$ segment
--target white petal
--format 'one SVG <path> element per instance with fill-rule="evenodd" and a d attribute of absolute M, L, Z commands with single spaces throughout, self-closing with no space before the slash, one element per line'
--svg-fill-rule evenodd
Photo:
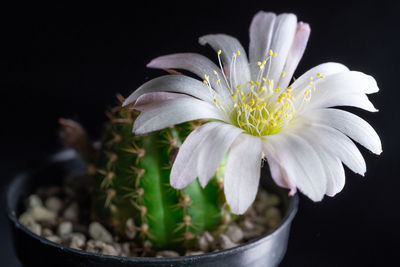
<path fill-rule="evenodd" d="M 335 109 L 321 109 L 319 110 L 314 110 L 305 114 L 306 117 L 317 123 L 332 127 L 338 130 L 347 135 L 354 140 L 368 149 L 372 152 L 379 155 L 382 151 L 382 147 L 380 139 L 378 135 L 372 127 L 366 121 L 359 117 L 349 112 L 341 110 Z"/>
<path fill-rule="evenodd" d="M 284 70 L 285 76 L 280 78 L 279 85 L 280 88 L 287 88 L 291 80 L 299 62 L 302 57 L 306 47 L 309 37 L 311 29 L 307 23 L 299 22 L 297 25 L 296 33 L 285 64 Z"/>
<path fill-rule="evenodd" d="M 200 150 L 198 158 L 198 177 L 201 185 L 205 187 L 210 179 L 213 177 L 222 160 L 229 148 L 237 137 L 244 130 L 225 123 L 218 123 L 218 126 L 212 129 L 209 134 L 204 141 L 204 144 Z"/>
<path fill-rule="evenodd" d="M 209 80 L 212 87 L 217 91 L 221 93 L 220 87 L 221 85 L 217 83 L 217 78 L 213 71 L 216 71 L 218 75 L 221 79 L 221 83 L 226 87 L 220 68 L 209 59 L 202 55 L 194 53 L 178 53 L 159 57 L 152 60 L 147 66 L 151 68 L 166 69 L 182 69 L 187 70 L 197 75 L 203 80 L 205 75 L 211 76 Z"/>
<path fill-rule="evenodd" d="M 272 57 L 272 62 L 268 78 L 273 80 L 277 82 L 280 78 L 288 56 L 289 51 L 293 42 L 297 26 L 297 17 L 293 14 L 280 14 L 275 21 L 271 44 L 270 48 L 274 53 L 278 53 L 276 57 Z"/>
<path fill-rule="evenodd" d="M 316 99 L 312 95 L 312 99 L 303 106 L 305 107 L 304 112 L 312 109 L 316 109 L 332 107 L 339 106 L 350 106 L 360 108 L 372 112 L 377 112 L 377 110 L 372 103 L 364 93 L 354 93 L 350 94 L 340 94 L 336 95 L 330 94 Z"/>
<path fill-rule="evenodd" d="M 235 141 L 231 147 L 226 165 L 224 181 L 224 190 L 227 201 L 233 213 L 238 214 L 243 214 L 254 201 L 258 188 L 260 176 L 261 164 L 261 154 L 262 148 L 261 141 L 259 138 L 245 134 L 241 134 Z"/>
<path fill-rule="evenodd" d="M 302 94 L 304 94 L 305 90 L 310 89 L 314 86 L 317 90 L 312 90 L 311 95 L 311 101 L 305 105 L 307 109 L 322 107 L 341 106 L 353 106 L 368 110 L 369 111 L 377 111 L 364 94 L 376 92 L 379 90 L 374 79 L 370 76 L 357 71 L 346 71 L 333 74 L 327 75 L 322 79 L 317 79 L 311 86 L 303 79 L 304 83 L 293 89 L 295 92 L 294 94 L 298 101 L 302 102 Z"/>
<path fill-rule="evenodd" d="M 222 113 L 213 105 L 197 99 L 191 98 L 179 98 L 177 99 L 167 100 L 162 103 L 160 107 L 146 112 L 142 112 L 137 118 L 134 123 L 133 132 L 137 134 L 143 134 L 165 128 L 174 125 L 193 120 L 202 119 L 211 119 L 224 120 Z"/>
<path fill-rule="evenodd" d="M 339 63 L 329 62 L 328 63 L 324 63 L 317 66 L 309 70 L 295 80 L 291 86 L 293 87 L 293 91 L 296 91 L 297 89 L 301 89 L 308 84 L 310 76 L 315 77 L 316 77 L 318 73 L 319 73 L 324 76 L 332 75 L 338 73 L 344 72 L 348 72 L 350 70 L 344 65 Z"/>
<path fill-rule="evenodd" d="M 168 75 L 166 76 L 162 76 L 151 80 L 147 82 L 141 86 L 136 90 L 124 101 L 123 106 L 125 106 L 137 100 L 139 96 L 147 93 L 156 92 L 172 92 L 186 94 L 203 100 L 212 103 L 212 97 L 207 86 L 203 83 L 195 79 L 182 75 Z"/>
<path fill-rule="evenodd" d="M 352 141 L 346 136 L 337 130 L 327 126 L 319 125 L 315 123 L 308 127 L 303 129 L 302 133 L 312 137 L 312 140 L 323 148 L 337 157 L 347 166 L 354 172 L 359 174 L 364 175 L 366 171 L 366 165 L 363 157 L 358 149 Z"/>
<path fill-rule="evenodd" d="M 276 135 L 269 136 L 267 140 L 275 149 L 278 160 L 287 172 L 287 174 L 291 181 L 296 184 L 297 188 L 312 200 L 315 201 L 321 201 L 326 191 L 327 182 L 325 173 L 320 159 L 315 151 L 310 144 L 302 138 L 296 135 L 289 133 Z"/>
<path fill-rule="evenodd" d="M 306 139 L 311 146 L 312 146 L 323 164 L 322 165 L 324 169 L 327 181 L 327 186 L 325 194 L 332 197 L 342 190 L 345 184 L 345 174 L 344 169 L 342 163 L 339 158 L 329 153 L 314 141 L 315 137 L 311 135 L 301 134 L 302 137 Z"/>
<path fill-rule="evenodd" d="M 245 50 L 237 39 L 228 35 L 222 34 L 212 34 L 210 35 L 206 35 L 199 38 L 199 43 L 202 45 L 208 44 L 216 51 L 221 50 L 222 52 L 220 56 L 223 62 L 227 77 L 229 79 L 231 73 L 233 78 L 231 82 L 233 87 L 235 87 L 239 84 L 243 84 L 247 83 L 250 79 L 250 72 L 248 64 L 248 61 Z M 233 57 L 233 53 L 237 54 L 237 51 L 240 51 L 240 55 Z M 233 59 L 236 64 L 231 64 Z"/>
<path fill-rule="evenodd" d="M 205 139 L 209 134 L 211 130 L 218 126 L 218 123 L 211 122 L 203 125 L 191 132 L 184 142 L 180 148 L 174 163 L 171 170 L 170 178 L 170 182 L 173 187 L 177 189 L 181 189 L 185 187 L 193 181 L 197 176 L 197 168 L 198 156 Z"/>
<path fill-rule="evenodd" d="M 278 186 L 285 188 L 290 189 L 289 195 L 294 195 L 296 192 L 296 186 L 294 182 L 295 181 L 291 181 L 289 176 L 284 168 L 280 163 L 275 151 L 274 147 L 267 141 L 268 142 L 263 142 L 263 150 L 265 155 L 268 162 L 268 166 L 270 170 L 271 176 L 272 178 Z"/>
<path fill-rule="evenodd" d="M 191 97 L 183 94 L 174 93 L 162 92 L 154 92 L 152 93 L 148 93 L 140 96 L 137 100 L 134 105 L 134 109 L 144 112 L 144 111 L 148 111 L 157 108 L 159 108 L 164 101 L 173 99 L 182 98 L 189 98 Z"/>
<path fill-rule="evenodd" d="M 265 59 L 269 50 L 271 42 L 276 16 L 274 13 L 259 11 L 254 17 L 251 23 L 250 30 L 249 58 L 251 67 L 251 72 L 253 77 L 258 73 L 259 67 L 255 64 L 257 61 L 261 61 Z"/>

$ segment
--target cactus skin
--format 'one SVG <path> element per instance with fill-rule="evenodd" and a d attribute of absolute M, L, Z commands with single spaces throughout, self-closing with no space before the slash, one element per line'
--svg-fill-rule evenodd
<path fill-rule="evenodd" d="M 222 184 L 223 167 L 218 171 L 216 175 L 205 188 L 201 187 L 197 179 L 185 188 L 181 190 L 176 190 L 169 185 L 171 162 L 183 140 L 195 126 L 188 123 L 171 128 L 141 136 L 135 136 L 132 132 L 132 125 L 137 115 L 135 111 L 126 107 L 117 106 L 106 113 L 110 120 L 106 125 L 105 134 L 102 140 L 102 149 L 101 154 L 96 164 L 96 188 L 94 204 L 94 217 L 121 235 L 126 231 L 127 220 L 131 218 L 135 223 L 137 232 L 136 239 L 142 242 L 150 241 L 154 249 L 171 249 L 194 248 L 196 237 L 205 231 L 215 232 L 222 231 L 231 219 L 223 193 Z"/>

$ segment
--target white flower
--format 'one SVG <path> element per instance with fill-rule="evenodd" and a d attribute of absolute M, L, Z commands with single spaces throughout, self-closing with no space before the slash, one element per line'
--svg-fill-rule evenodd
<path fill-rule="evenodd" d="M 197 177 L 204 187 L 214 174 L 225 154 L 229 151 L 224 178 L 224 189 L 227 201 L 234 213 L 243 214 L 254 200 L 259 185 L 260 167 L 263 157 L 267 159 L 272 177 L 277 184 L 290 190 L 291 195 L 298 189 L 314 201 L 320 201 L 324 195 L 332 196 L 342 190 L 345 182 L 343 163 L 356 173 L 364 175 L 366 168 L 364 159 L 350 137 L 377 155 L 381 153 L 381 142 L 375 131 L 366 121 L 346 111 L 329 108 L 335 106 L 351 106 L 370 111 L 377 111 L 365 95 L 379 91 L 374 78 L 363 73 L 349 70 L 346 66 L 336 63 L 327 63 L 316 66 L 301 76 L 289 86 L 291 79 L 305 48 L 310 32 L 309 24 L 298 22 L 295 14 L 280 14 L 259 12 L 251 22 L 249 58 L 236 38 L 222 34 L 205 35 L 199 40 L 202 45 L 209 44 L 218 54 L 219 67 L 208 59 L 198 54 L 186 53 L 169 55 L 157 58 L 149 63 L 148 67 L 164 69 L 184 69 L 204 78 L 203 82 L 184 75 L 168 75 L 148 81 L 127 98 L 124 105 L 136 102 L 134 107 L 142 112 L 135 122 L 133 131 L 139 135 L 191 120 L 204 119 L 213 120 L 191 132 L 181 147 L 171 171 L 171 183 L 176 189 L 184 188 Z"/>

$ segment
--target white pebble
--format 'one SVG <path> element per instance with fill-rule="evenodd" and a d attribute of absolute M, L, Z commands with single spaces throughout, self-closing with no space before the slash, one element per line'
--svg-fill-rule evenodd
<path fill-rule="evenodd" d="M 225 232 L 225 233 L 229 238 L 231 240 L 235 243 L 238 243 L 242 241 L 243 237 L 244 237 L 243 232 L 240 227 L 235 224 L 233 224 L 229 226 Z"/>
<path fill-rule="evenodd" d="M 29 196 L 28 199 L 27 207 L 28 209 L 33 208 L 39 206 L 43 206 L 42 200 L 35 194 L 33 194 Z"/>
<path fill-rule="evenodd" d="M 63 222 L 58 225 L 57 233 L 59 236 L 63 236 L 72 233 L 73 229 L 73 224 L 71 222 L 67 221 L 66 221 L 64 222 Z"/>
<path fill-rule="evenodd" d="M 187 251 L 185 254 L 185 256 L 192 256 L 201 255 L 205 253 L 202 251 Z"/>
<path fill-rule="evenodd" d="M 125 228 L 125 232 L 126 236 L 130 239 L 134 239 L 136 235 L 136 227 L 133 218 L 129 218 L 126 222 Z"/>
<path fill-rule="evenodd" d="M 163 250 L 165 251 L 160 251 L 156 253 L 156 257 L 178 257 L 180 256 L 178 252 L 170 250 Z"/>
<path fill-rule="evenodd" d="M 112 243 L 113 241 L 112 235 L 99 223 L 97 222 L 92 222 L 89 226 L 89 235 L 95 240 L 101 241 L 107 243 Z"/>
<path fill-rule="evenodd" d="M 60 244 L 61 242 L 61 241 L 60 237 L 56 236 L 57 235 L 53 235 L 51 236 L 47 236 L 46 239 L 55 243 Z"/>
<path fill-rule="evenodd" d="M 53 212 L 58 214 L 59 212 L 62 208 L 62 202 L 59 198 L 55 197 L 49 197 L 45 202 L 45 207 Z"/>
<path fill-rule="evenodd" d="M 89 240 L 87 243 L 86 251 L 92 252 L 109 255 L 116 256 L 118 256 L 118 253 L 113 246 L 107 244 L 101 241 L 97 240 Z"/>
<path fill-rule="evenodd" d="M 223 250 L 224 249 L 229 249 L 234 247 L 238 245 L 237 244 L 233 242 L 229 238 L 229 237 L 224 234 L 220 234 L 219 239 L 220 244 Z"/>
<path fill-rule="evenodd" d="M 53 224 L 55 224 L 55 222 L 57 215 L 53 212 L 42 206 L 36 206 L 32 208 L 29 211 L 35 220 L 35 221 Z"/>
<path fill-rule="evenodd" d="M 77 222 L 79 218 L 79 208 L 78 203 L 75 202 L 71 204 L 64 210 L 63 216 L 66 220 L 74 222 Z"/>

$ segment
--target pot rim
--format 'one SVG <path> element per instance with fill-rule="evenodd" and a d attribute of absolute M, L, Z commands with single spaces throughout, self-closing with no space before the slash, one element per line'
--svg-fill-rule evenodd
<path fill-rule="evenodd" d="M 271 238 L 282 230 L 284 226 L 292 221 L 298 209 L 299 197 L 297 193 L 294 195 L 289 197 L 289 202 L 286 213 L 278 225 L 271 231 L 247 242 L 232 248 L 206 253 L 199 255 L 184 256 L 163 258 L 151 257 L 131 257 L 115 256 L 75 249 L 51 241 L 41 236 L 35 234 L 21 224 L 17 218 L 16 213 L 10 206 L 9 196 L 11 187 L 15 186 L 18 181 L 28 177 L 34 172 L 29 170 L 18 174 L 9 182 L 5 188 L 4 200 L 8 219 L 13 223 L 15 227 L 22 231 L 26 234 L 40 241 L 42 244 L 56 248 L 64 251 L 82 256 L 91 257 L 100 257 L 112 260 L 121 260 L 133 262 L 148 262 L 161 263 L 166 261 L 171 262 L 179 262 L 186 261 L 190 262 L 209 259 L 219 256 L 227 256 L 239 253 L 244 250 L 247 250 Z M 66 149 L 52 155 L 44 162 L 48 164 L 72 160 L 77 158 L 76 153 L 70 149 Z"/>

